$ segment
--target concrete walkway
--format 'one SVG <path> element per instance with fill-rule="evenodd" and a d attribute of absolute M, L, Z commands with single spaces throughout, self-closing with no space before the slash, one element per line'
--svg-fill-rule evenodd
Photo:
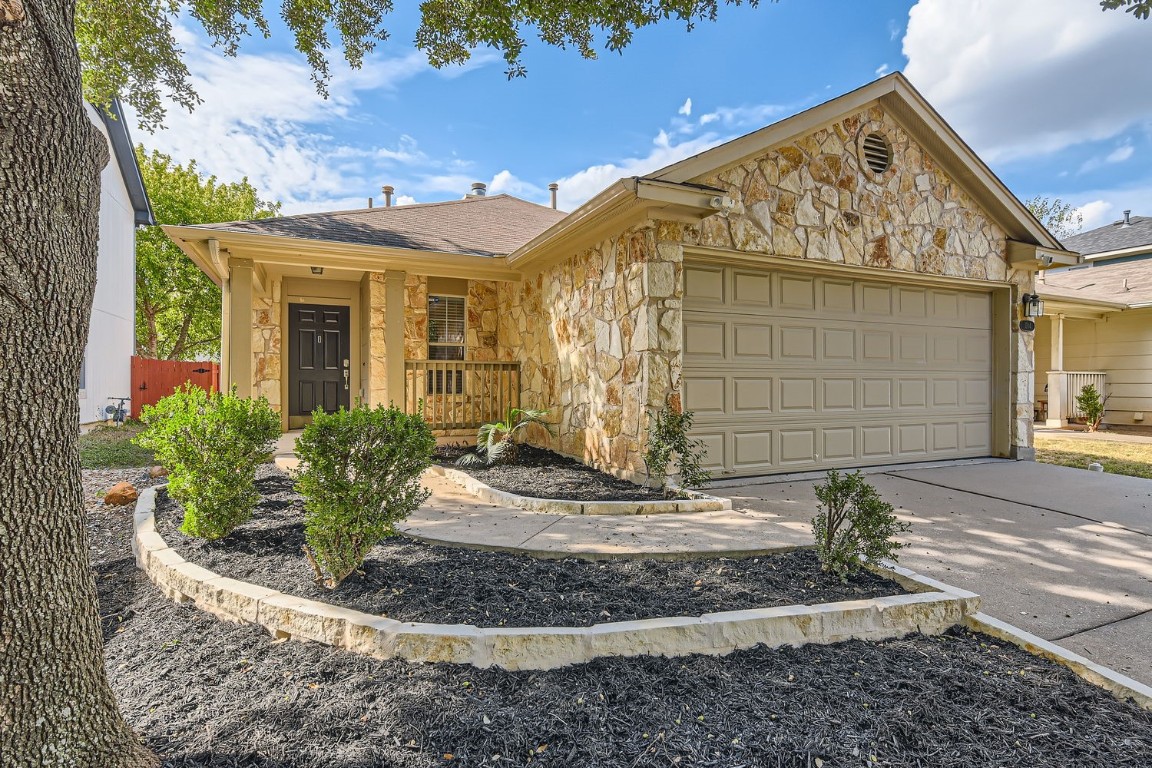
<path fill-rule="evenodd" d="M 897 506 L 900 517 L 913 524 L 899 561 L 910 569 L 984 596 L 983 611 L 1147 684 L 1152 684 L 1152 481 L 1025 462 L 993 462 L 923 469 L 894 469 L 868 476 L 884 498 Z M 446 479 L 428 476 L 426 484 L 435 492 L 426 505 L 408 519 L 403 531 L 421 539 L 485 548 L 527 551 L 546 557 L 574 553 L 587 557 L 720 555 L 794 548 L 811 544 L 810 521 L 816 511 L 813 480 L 762 480 L 712 491 L 734 500 L 732 512 L 617 517 L 544 515 L 480 503 Z"/>

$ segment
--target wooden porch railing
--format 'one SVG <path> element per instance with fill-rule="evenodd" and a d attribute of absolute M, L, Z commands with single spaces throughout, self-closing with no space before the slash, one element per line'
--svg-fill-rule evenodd
<path fill-rule="evenodd" d="M 501 421 L 508 407 L 519 407 L 520 379 L 520 364 L 512 362 L 447 361 L 440 360 L 406 360 L 405 365 L 405 409 L 412 414 L 423 400 L 425 419 L 434 430 L 474 429 L 485 423 Z"/>
<path fill-rule="evenodd" d="M 1106 376 L 1105 372 L 1074 372 L 1064 371 L 1062 374 L 1065 380 L 1063 391 L 1067 393 L 1064 410 L 1063 418 L 1083 418 L 1084 414 L 1077 405 L 1076 398 L 1085 386 L 1094 385 L 1102 399 L 1106 396 Z"/>

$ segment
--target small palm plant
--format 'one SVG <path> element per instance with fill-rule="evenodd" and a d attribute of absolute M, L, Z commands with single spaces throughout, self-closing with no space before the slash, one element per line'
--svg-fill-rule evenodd
<path fill-rule="evenodd" d="M 549 412 L 544 410 L 509 408 L 503 421 L 483 424 L 478 431 L 476 449 L 457 458 L 456 464 L 460 466 L 489 466 L 500 464 L 515 463 L 519 449 L 518 437 L 524 433 L 533 425 L 537 425 L 546 430 L 549 434 L 553 434 L 553 426 L 544 420 Z"/>

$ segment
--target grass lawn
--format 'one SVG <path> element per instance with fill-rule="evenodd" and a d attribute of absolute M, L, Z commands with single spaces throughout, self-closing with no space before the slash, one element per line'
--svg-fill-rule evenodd
<path fill-rule="evenodd" d="M 79 450 L 82 467 L 86 469 L 102 469 L 129 468 L 150 466 L 156 463 L 152 452 L 132 444 L 131 439 L 142 431 L 143 425 L 138 422 L 130 422 L 121 427 L 105 426 L 98 426 L 79 437 Z"/>
<path fill-rule="evenodd" d="M 1067 440 L 1055 439 L 1038 434 L 1035 438 L 1037 461 L 1064 466 L 1086 469 L 1089 463 L 1096 461 L 1102 464 L 1105 472 L 1116 474 L 1147 478 L 1152 478 L 1152 444 L 1112 442 L 1084 440 Z"/>

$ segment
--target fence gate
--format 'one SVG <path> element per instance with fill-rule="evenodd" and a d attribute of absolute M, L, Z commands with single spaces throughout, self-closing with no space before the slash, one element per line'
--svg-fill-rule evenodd
<path fill-rule="evenodd" d="M 131 416 L 134 420 L 139 418 L 144 405 L 154 405 L 162 398 L 174 392 L 179 387 L 187 383 L 212 391 L 219 389 L 219 364 L 211 361 L 174 361 L 145 358 L 133 356 L 131 360 Z"/>

